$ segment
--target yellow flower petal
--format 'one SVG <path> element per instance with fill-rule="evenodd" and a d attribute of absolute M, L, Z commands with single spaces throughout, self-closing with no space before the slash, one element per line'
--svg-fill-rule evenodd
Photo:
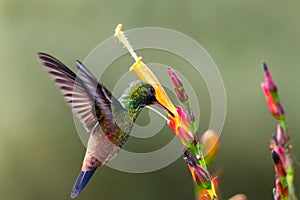
<path fill-rule="evenodd" d="M 139 58 L 135 63 L 130 69 L 131 72 L 133 70 L 141 80 L 150 84 L 153 86 L 156 92 L 156 96 L 157 100 L 171 112 L 173 113 L 175 118 L 178 118 L 178 115 L 175 107 L 172 103 L 161 85 L 156 77 L 150 69 L 142 62 L 142 58 L 140 56 Z M 168 114 L 169 119 L 170 118 L 174 118 L 173 117 Z M 178 120 L 175 120 L 177 123 L 178 125 Z"/>

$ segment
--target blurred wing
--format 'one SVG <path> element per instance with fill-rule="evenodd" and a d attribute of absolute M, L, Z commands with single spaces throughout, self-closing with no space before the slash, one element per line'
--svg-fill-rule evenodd
<path fill-rule="evenodd" d="M 50 76 L 54 81 L 59 88 L 63 95 L 67 103 L 71 108 L 72 110 L 84 125 L 85 129 L 89 132 L 95 125 L 98 122 L 97 117 L 94 111 L 95 107 L 95 104 L 90 97 L 90 96 L 86 91 L 81 79 L 72 71 L 61 62 L 52 56 L 45 53 L 37 53 L 40 59 L 47 70 Z"/>
<path fill-rule="evenodd" d="M 100 125 L 103 130 L 106 134 L 110 133 L 111 134 L 115 134 L 116 130 L 115 129 L 115 122 L 112 110 L 112 104 L 121 109 L 120 104 L 112 95 L 109 90 L 107 90 L 105 86 L 99 83 L 98 82 L 98 81 L 94 76 L 81 62 L 77 61 L 76 63 L 80 73 L 82 82 L 87 92 L 93 100 L 99 109 L 98 111 L 96 108 L 96 114 L 99 120 L 100 121 L 101 121 Z"/>

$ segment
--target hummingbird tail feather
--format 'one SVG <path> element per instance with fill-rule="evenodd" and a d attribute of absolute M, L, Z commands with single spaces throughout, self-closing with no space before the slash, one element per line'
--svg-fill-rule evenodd
<path fill-rule="evenodd" d="M 71 198 L 76 198 L 85 187 L 98 167 L 100 167 L 102 163 L 96 158 L 87 152 L 84 159 L 81 171 L 75 183 L 71 192 Z"/>
<path fill-rule="evenodd" d="M 92 169 L 94 170 L 88 171 L 81 171 L 77 179 L 71 192 L 71 198 L 73 198 L 77 197 L 84 188 L 94 173 L 97 168 Z"/>

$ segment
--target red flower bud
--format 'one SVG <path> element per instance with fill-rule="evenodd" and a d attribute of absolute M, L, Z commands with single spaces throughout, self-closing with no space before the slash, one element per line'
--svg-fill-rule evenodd
<path fill-rule="evenodd" d="M 269 71 L 265 62 L 263 64 L 265 75 L 265 82 L 267 87 L 269 91 L 273 93 L 273 92 L 277 92 L 277 87 L 271 76 Z"/>

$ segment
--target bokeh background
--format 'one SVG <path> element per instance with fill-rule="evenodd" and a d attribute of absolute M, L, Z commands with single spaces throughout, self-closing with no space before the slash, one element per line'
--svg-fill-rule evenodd
<path fill-rule="evenodd" d="M 300 73 L 300 25 L 300 2 L 295 0 L 285 2 L 277 0 L 271 1 L 239 1 L 235 0 L 223 1 L 159 1 L 155 0 L 149 1 L 93 1 L 79 0 L 75 1 L 41 0 L 0 0 L 0 92 L 0 199 L 18 200 L 55 199 L 70 199 L 69 194 L 80 168 L 85 149 L 76 132 L 71 112 L 58 91 L 37 60 L 37 51 L 52 52 L 75 70 L 74 64 L 75 59 L 83 60 L 90 51 L 99 43 L 112 35 L 116 25 L 122 21 L 126 29 L 151 26 L 170 28 L 190 36 L 204 46 L 218 66 L 223 78 L 227 94 L 227 115 L 225 124 L 220 140 L 220 151 L 216 160 L 210 169 L 220 174 L 220 192 L 224 200 L 236 193 L 245 193 L 249 199 L 272 199 L 272 189 L 274 185 L 274 175 L 272 162 L 268 148 L 269 140 L 276 127 L 276 122 L 269 114 L 260 86 L 263 79 L 261 64 L 263 60 L 267 61 L 272 74 L 279 86 L 281 99 L 286 111 L 289 129 L 291 134 L 295 159 L 299 159 L 300 151 L 299 119 L 300 107 L 299 77 Z M 193 199 L 194 192 L 191 177 L 182 158 L 167 167 L 155 172 L 143 174 L 128 174 L 105 167 L 98 171 L 78 199 L 102 199 L 111 200 L 122 199 L 127 200 Z M 163 146 L 174 135 L 166 128 L 164 132 L 146 141 L 130 140 L 126 148 L 138 151 L 146 151 Z M 206 129 L 210 115 L 209 95 L 203 82 L 199 76 L 198 96 L 201 101 L 201 118 L 200 127 L 201 133 Z M 140 51 L 144 58 L 151 58 L 154 54 L 160 63 L 178 65 L 176 58 L 165 53 Z M 107 75 L 100 80 L 110 88 L 114 86 L 117 70 L 107 70 Z M 118 61 L 114 64 L 126 69 L 133 62 L 128 55 L 124 62 Z M 297 164 L 295 182 L 300 195 L 300 170 Z M 149 123 L 145 112 L 139 122 L 142 125 Z"/>

